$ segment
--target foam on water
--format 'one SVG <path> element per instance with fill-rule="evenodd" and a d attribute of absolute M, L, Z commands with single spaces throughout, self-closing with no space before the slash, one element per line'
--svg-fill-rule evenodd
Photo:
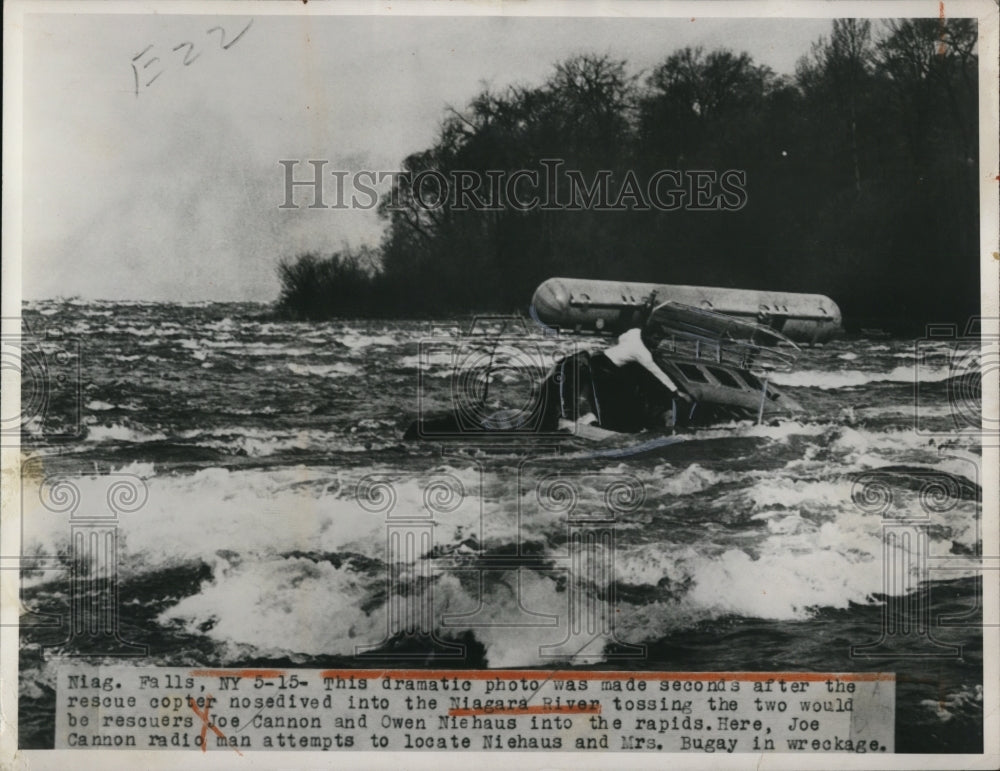
<path fill-rule="evenodd" d="M 247 646 L 264 655 L 274 655 L 288 652 L 316 655 L 354 655 L 356 646 L 378 642 L 385 627 L 376 614 L 367 614 L 361 607 L 378 583 L 384 583 L 384 578 L 360 575 L 349 567 L 336 567 L 329 562 L 300 558 L 234 563 L 220 556 L 213 565 L 213 578 L 199 593 L 186 598 L 162 614 L 160 620 L 162 624 L 181 623 L 189 632 L 196 633 L 210 626 L 208 636 L 230 647 L 232 656 L 238 657 Z"/>
<path fill-rule="evenodd" d="M 347 334 L 338 338 L 337 342 L 351 349 L 362 349 L 370 347 L 390 347 L 399 345 L 401 341 L 395 337 L 388 335 L 371 335 Z"/>
<path fill-rule="evenodd" d="M 87 427 L 86 441 L 91 442 L 121 442 L 138 443 L 154 441 L 160 441 L 166 439 L 166 435 L 161 432 L 144 431 L 131 427 L 119 424 L 109 425 L 91 425 Z"/>
<path fill-rule="evenodd" d="M 336 362 L 336 363 L 324 365 L 311 365 L 292 363 L 287 363 L 286 368 L 295 375 L 304 376 L 333 377 L 339 377 L 355 375 L 359 373 L 359 368 L 355 365 L 345 362 Z"/>
<path fill-rule="evenodd" d="M 795 370 L 787 372 L 775 372 L 770 375 L 771 381 L 780 386 L 809 387 L 827 390 L 862 386 L 869 383 L 887 382 L 904 383 L 929 382 L 940 382 L 956 375 L 956 371 L 950 366 L 921 367 L 918 369 L 913 366 L 901 365 L 889 371 L 868 371 L 855 369 L 833 370 Z"/>
<path fill-rule="evenodd" d="M 356 434 L 324 429 L 304 429 L 289 431 L 242 426 L 225 427 L 207 430 L 192 430 L 181 432 L 178 437 L 197 446 L 211 448 L 228 455 L 244 455 L 256 458 L 266 458 L 282 453 L 298 451 L 326 451 L 351 452 L 370 451 L 375 445 L 370 441 L 360 441 Z M 377 428 L 380 424 L 376 423 L 372 428 Z"/>
<path fill-rule="evenodd" d="M 157 474 L 152 464 L 129 464 L 120 472 L 145 477 L 149 497 L 141 510 L 121 518 L 119 532 L 126 547 L 126 564 L 143 571 L 194 558 L 210 562 L 219 550 L 245 555 L 275 555 L 293 551 L 328 552 L 349 551 L 375 558 L 384 558 L 386 519 L 363 508 L 353 493 L 364 471 L 311 467 L 291 467 L 278 470 L 230 470 L 212 467 L 189 474 Z M 26 546 L 52 552 L 66 550 L 70 531 L 64 518 L 46 513 L 39 502 L 39 488 L 27 480 L 24 494 L 26 503 L 25 528 Z M 387 471 L 383 476 L 391 482 L 397 511 L 420 513 L 425 507 L 423 478 L 399 476 Z M 82 501 L 103 503 L 109 478 L 101 476 L 73 477 Z M 476 522 L 478 498 L 454 511 L 439 529 L 447 535 L 450 528 L 464 527 L 467 532 Z M 448 473 L 472 490 L 477 478 L 474 469 L 448 469 Z"/>
<path fill-rule="evenodd" d="M 311 467 L 245 471 L 206 469 L 190 474 L 158 475 L 152 466 L 135 464 L 124 471 L 148 477 L 149 500 L 140 511 L 121 517 L 122 578 L 196 560 L 212 566 L 212 576 L 199 590 L 163 612 L 159 622 L 209 636 L 230 650 L 235 661 L 246 652 L 353 655 L 357 645 L 380 643 L 386 631 L 387 520 L 385 513 L 365 510 L 355 495 L 362 471 Z M 848 480 L 800 480 L 795 473 L 755 473 L 750 485 L 713 498 L 713 505 L 727 509 L 727 516 L 689 525 L 680 540 L 665 526 L 653 542 L 641 542 L 649 527 L 624 520 L 615 552 L 608 557 L 615 581 L 648 587 L 649 599 L 621 613 L 621 638 L 646 642 L 692 623 L 730 615 L 780 620 L 805 618 L 817 608 L 846 608 L 851 603 L 872 603 L 874 594 L 883 592 L 881 518 L 854 505 Z M 427 516 L 429 478 L 459 485 L 466 496 L 434 514 L 433 549 L 393 554 L 398 580 L 427 595 L 438 634 L 449 638 L 468 630 L 484 645 L 490 666 L 539 665 L 551 660 L 541 647 L 565 637 L 564 628 L 522 626 L 526 613 L 553 616 L 566 625 L 568 596 L 559 571 L 511 570 L 479 585 L 473 563 L 456 573 L 451 562 L 434 559 L 476 552 L 478 539 L 486 549 L 533 541 L 587 591 L 605 591 L 607 586 L 591 586 L 592 574 L 573 574 L 573 563 L 560 562 L 567 554 L 565 514 L 537 506 L 533 487 L 522 494 L 521 506 L 511 506 L 504 474 L 481 473 L 476 466 L 442 465 L 418 474 L 400 474 L 390 469 L 368 469 L 379 479 L 391 482 L 395 513 Z M 679 500 L 740 477 L 734 472 L 661 464 L 639 473 L 651 496 Z M 967 502 L 937 516 L 930 552 L 947 556 L 955 543 L 973 548 L 976 536 L 974 503 Z M 39 552 L 66 553 L 69 527 L 58 516 L 26 516 L 26 545 Z M 106 479 L 84 476 L 76 481 L 84 501 L 105 495 Z M 607 479 L 638 470 L 614 463 L 596 474 Z M 593 505 L 602 487 L 596 484 L 581 493 L 580 506 Z M 474 623 L 463 623 L 462 616 L 478 611 Z"/>
<path fill-rule="evenodd" d="M 695 435 L 698 438 L 724 438 L 736 436 L 745 437 L 759 437 L 772 439 L 778 441 L 785 441 L 794 436 L 818 436 L 828 432 L 837 424 L 815 422 L 810 423 L 794 420 L 780 420 L 758 424 L 749 420 L 744 420 L 717 425 L 710 428 L 699 429 Z"/>
<path fill-rule="evenodd" d="M 668 464 L 655 467 L 651 478 L 662 480 L 657 485 L 658 493 L 676 497 L 690 495 L 702 492 L 732 478 L 731 474 L 717 472 L 703 468 L 697 462 L 678 470 Z"/>

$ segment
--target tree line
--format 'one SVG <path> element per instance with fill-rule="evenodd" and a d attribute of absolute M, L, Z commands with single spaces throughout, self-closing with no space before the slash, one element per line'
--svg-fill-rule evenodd
<path fill-rule="evenodd" d="M 744 53 L 688 47 L 673 52 L 649 72 L 634 74 L 627 62 L 606 55 L 582 54 L 559 63 L 543 85 L 484 89 L 463 109 L 447 108 L 434 146 L 408 156 L 378 208 L 387 228 L 378 249 L 346 249 L 330 255 L 303 254 L 281 261 L 279 312 L 295 318 L 428 315 L 525 308 L 537 283 L 553 275 L 820 292 L 835 298 L 849 323 L 891 326 L 905 319 L 922 322 L 962 318 L 978 311 L 978 67 L 975 19 L 838 20 L 798 63 L 794 76 L 779 76 Z M 680 207 L 474 207 L 457 205 L 453 196 L 432 207 L 411 184 L 422 173 L 476 172 L 469 195 L 489 199 L 490 172 L 512 174 L 521 169 L 540 169 L 565 190 L 581 191 L 579 180 L 606 179 L 613 196 L 623 196 L 627 178 L 648 180 L 664 170 L 744 173 L 740 206 L 704 211 L 688 204 Z"/>

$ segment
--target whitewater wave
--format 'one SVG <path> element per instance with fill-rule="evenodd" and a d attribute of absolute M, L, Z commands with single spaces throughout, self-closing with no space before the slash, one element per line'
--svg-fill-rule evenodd
<path fill-rule="evenodd" d="M 825 390 L 863 386 L 870 383 L 889 382 L 900 383 L 939 382 L 959 374 L 950 366 L 920 367 L 901 365 L 889 371 L 837 370 L 798 370 L 787 372 L 773 372 L 769 379 L 779 386 L 794 387 L 811 387 Z"/>
<path fill-rule="evenodd" d="M 161 441 L 167 438 L 162 432 L 146 431 L 119 424 L 109 425 L 91 425 L 87 427 L 86 441 L 98 443 L 107 442 L 118 442 L 137 443 Z"/>
<path fill-rule="evenodd" d="M 382 422 L 373 421 L 353 427 L 354 431 L 348 434 L 336 431 L 317 429 L 304 429 L 286 432 L 252 427 L 236 426 L 206 430 L 193 430 L 182 432 L 178 436 L 187 442 L 194 442 L 197 446 L 211 448 L 227 454 L 263 458 L 284 452 L 305 451 L 325 451 L 352 452 L 369 451 L 374 448 L 371 440 L 359 441 L 355 435 L 358 429 L 367 427 L 371 429 L 382 427 Z"/>
<path fill-rule="evenodd" d="M 314 376 L 330 378 L 357 375 L 361 369 L 357 366 L 346 362 L 339 362 L 324 365 L 304 364 L 290 362 L 286 364 L 287 369 L 296 375 L 303 376 Z"/>
<path fill-rule="evenodd" d="M 385 483 L 386 498 L 367 494 L 362 470 L 304 467 L 247 471 L 208 469 L 185 475 L 156 475 L 153 466 L 134 464 L 128 471 L 148 477 L 148 502 L 120 522 L 123 580 L 179 564 L 201 563 L 211 566 L 211 576 L 193 593 L 161 613 L 160 622 L 210 637 L 240 657 L 249 647 L 259 654 L 355 655 L 357 646 L 380 644 L 389 631 L 385 592 L 388 564 L 394 564 L 394 580 L 432 609 L 434 629 L 444 638 L 471 632 L 485 647 L 489 666 L 539 665 L 552 660 L 544 648 L 568 636 L 568 582 L 576 582 L 584 593 L 606 592 L 608 581 L 647 588 L 644 602 L 620 602 L 619 637 L 632 641 L 653 640 L 691 624 L 728 615 L 779 620 L 806 618 L 817 609 L 874 603 L 884 590 L 882 518 L 853 504 L 849 479 L 799 479 L 795 473 L 755 471 L 749 485 L 713 497 L 713 505 L 727 511 L 724 518 L 705 512 L 706 520 L 656 529 L 653 540 L 644 540 L 656 521 L 635 528 L 626 516 L 615 549 L 594 548 L 590 559 L 612 566 L 608 574 L 569 559 L 567 513 L 539 505 L 535 488 L 526 488 L 517 505 L 503 496 L 507 475 L 482 472 L 477 466 L 442 465 L 415 476 L 373 468 L 368 482 Z M 741 473 L 661 464 L 637 473 L 654 498 L 670 500 L 736 481 Z M 956 543 L 970 551 L 976 543 L 975 501 L 965 501 L 951 510 L 935 514 L 929 530 L 932 554 L 949 555 Z M 481 583 L 475 556 L 483 549 L 506 554 L 514 544 L 528 545 L 553 568 L 494 571 Z M 56 517 L 25 516 L 26 546 L 38 553 L 66 553 L 69 525 Z M 601 503 L 602 483 L 637 471 L 616 463 L 580 478 L 580 510 Z M 404 515 L 412 528 L 423 526 L 429 538 L 412 550 L 394 551 L 389 538 L 393 517 Z M 100 476 L 77 479 L 82 500 L 103 500 L 108 481 Z M 440 485 L 432 497 L 428 480 Z M 919 548 L 915 540 L 896 548 Z M 914 552 L 906 564 L 920 564 Z"/>
<path fill-rule="evenodd" d="M 403 342 L 398 337 L 387 335 L 374 335 L 346 334 L 336 338 L 339 343 L 351 349 L 362 349 L 370 347 L 389 347 L 398 345 Z"/>

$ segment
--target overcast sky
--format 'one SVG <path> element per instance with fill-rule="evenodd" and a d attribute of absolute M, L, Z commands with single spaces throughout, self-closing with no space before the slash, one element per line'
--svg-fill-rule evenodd
<path fill-rule="evenodd" d="M 78 295 L 85 298 L 175 300 L 273 300 L 277 297 L 276 261 L 310 248 L 326 253 L 347 244 L 378 243 L 383 225 L 372 212 L 333 210 L 278 210 L 284 194 L 281 159 L 329 159 L 331 168 L 395 170 L 407 154 L 428 147 L 434 140 L 446 104 L 461 108 L 486 85 L 541 84 L 555 63 L 575 53 L 596 51 L 627 59 L 634 71 L 648 71 L 679 46 L 696 45 L 744 50 L 779 73 L 793 73 L 795 63 L 830 26 L 829 20 L 608 19 L 303 17 L 257 17 L 239 40 L 222 50 L 251 20 L 251 16 L 27 16 L 24 41 L 24 164 L 23 295 L 29 299 Z M 132 58 L 145 51 L 136 61 L 141 77 L 137 96 Z"/>

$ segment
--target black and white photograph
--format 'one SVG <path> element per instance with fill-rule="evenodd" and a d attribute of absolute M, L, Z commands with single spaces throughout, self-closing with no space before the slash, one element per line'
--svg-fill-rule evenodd
<path fill-rule="evenodd" d="M 501 765 L 512 750 L 526 767 L 941 768 L 996 768 L 998 761 L 1000 342 L 998 210 L 998 9 L 995 2 L 751 3 L 273 3 L 6 3 L 4 14 L 2 661 L 0 764 L 7 768 L 174 767 L 210 750 L 212 765 L 277 767 Z"/>

